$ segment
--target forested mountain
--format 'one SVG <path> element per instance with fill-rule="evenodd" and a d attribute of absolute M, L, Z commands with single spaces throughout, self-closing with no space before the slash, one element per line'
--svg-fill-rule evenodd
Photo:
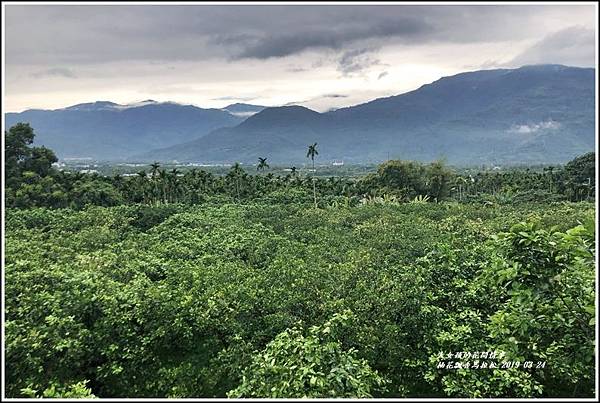
<path fill-rule="evenodd" d="M 54 150 L 60 158 L 87 157 L 104 160 L 116 160 L 123 159 L 133 154 L 159 147 L 165 147 L 198 138 L 214 129 L 239 124 L 244 118 L 219 109 L 203 109 L 195 106 L 172 103 L 159 103 L 152 100 L 147 100 L 135 104 L 123 105 L 105 101 L 81 104 L 55 110 L 29 110 L 19 113 L 9 113 L 5 115 L 7 128 L 18 122 L 26 122 L 36 129 L 36 144 L 47 146 Z"/>
<path fill-rule="evenodd" d="M 594 149 L 594 96 L 595 82 L 594 69 L 569 67 L 557 65 L 538 65 L 519 68 L 477 71 L 443 78 L 411 92 L 321 114 L 299 106 L 267 108 L 236 127 L 218 130 L 194 141 L 138 155 L 141 159 L 215 162 L 254 161 L 258 155 L 268 155 L 271 161 L 283 163 L 305 161 L 305 145 L 318 141 L 321 152 L 319 157 L 323 162 L 341 158 L 349 162 L 363 162 L 394 158 L 425 160 L 444 158 L 453 163 L 518 163 L 563 162 L 577 155 Z"/>
<path fill-rule="evenodd" d="M 31 110 L 6 115 L 7 128 L 18 122 L 28 122 L 36 129 L 36 144 L 51 147 L 60 158 L 89 157 L 101 160 L 224 162 L 254 162 L 258 156 L 266 156 L 274 163 L 300 163 L 305 161 L 305 147 L 317 141 L 320 151 L 319 160 L 325 162 L 340 159 L 350 163 L 375 162 L 391 158 L 424 160 L 443 158 L 452 163 L 467 164 L 496 163 L 560 163 L 594 149 L 595 131 L 595 69 L 569 67 L 558 65 L 537 65 L 511 69 L 483 70 L 445 77 L 410 92 L 324 113 L 319 113 L 300 106 L 267 107 L 238 103 L 219 109 L 203 109 L 195 106 L 147 101 L 129 105 L 121 105 L 105 101 L 77 105 L 57 110 Z"/>

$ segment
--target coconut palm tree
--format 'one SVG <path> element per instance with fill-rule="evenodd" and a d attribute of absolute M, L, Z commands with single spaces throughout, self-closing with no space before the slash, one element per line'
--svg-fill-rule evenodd
<path fill-rule="evenodd" d="M 313 172 L 315 171 L 314 159 L 317 154 L 318 156 L 318 152 L 316 148 L 317 144 L 318 143 L 313 143 L 315 144 L 309 145 L 306 157 L 309 158 L 311 158 L 312 162 Z"/>
<path fill-rule="evenodd" d="M 168 199 L 172 202 L 178 202 L 178 197 L 180 190 L 180 182 L 178 176 L 180 175 L 181 171 L 174 167 L 170 172 L 169 178 L 167 178 L 169 185 Z"/>
<path fill-rule="evenodd" d="M 257 166 L 257 171 L 259 171 L 259 170 L 264 172 L 265 167 L 266 168 L 269 168 L 269 165 L 266 163 L 267 159 L 268 158 L 264 158 L 258 157 L 259 163 Z"/>
<path fill-rule="evenodd" d="M 162 202 L 167 205 L 168 201 L 167 199 L 169 183 L 168 182 L 169 178 L 168 177 L 169 175 L 165 168 L 163 169 L 158 171 L 158 177 L 160 181 L 162 193 L 161 195 L 162 197 Z"/>
<path fill-rule="evenodd" d="M 146 204 L 147 203 L 151 202 L 148 197 L 148 189 L 147 191 L 148 183 L 147 178 L 148 178 L 147 174 L 145 170 L 144 170 L 137 172 L 136 182 L 142 197 L 142 203 Z"/>
<path fill-rule="evenodd" d="M 151 167 L 151 175 L 153 179 L 157 174 L 160 167 L 160 164 L 157 162 L 155 162 L 150 165 Z"/>
<path fill-rule="evenodd" d="M 316 188 L 316 184 L 314 176 L 315 172 L 315 168 L 314 161 L 315 155 L 318 155 L 318 152 L 316 148 L 317 144 L 318 143 L 313 143 L 315 144 L 309 145 L 306 157 L 311 158 L 312 162 L 313 170 L 312 169 L 313 175 L 313 187 L 314 205 L 316 209 L 317 207 Z"/>

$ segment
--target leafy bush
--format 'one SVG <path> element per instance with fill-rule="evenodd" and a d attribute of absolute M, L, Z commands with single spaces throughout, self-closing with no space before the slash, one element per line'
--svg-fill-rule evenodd
<path fill-rule="evenodd" d="M 319 397 L 352 397 L 357 398 L 372 397 L 372 390 L 382 390 L 386 382 L 376 371 L 372 370 L 366 360 L 356 358 L 355 349 L 344 350 L 342 344 L 335 337 L 339 327 L 348 324 L 352 313 L 348 311 L 341 314 L 336 314 L 322 326 L 314 326 L 309 329 L 309 334 L 304 336 L 301 329 L 295 327 L 281 333 L 260 352 L 256 352 L 251 363 L 243 372 L 241 385 L 228 393 L 228 397 L 269 397 L 273 398 L 292 397 L 312 398 Z"/>

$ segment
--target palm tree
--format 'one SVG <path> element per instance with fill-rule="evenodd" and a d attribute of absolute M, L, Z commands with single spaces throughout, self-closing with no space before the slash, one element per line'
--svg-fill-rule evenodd
<path fill-rule="evenodd" d="M 158 171 L 158 178 L 160 182 L 159 196 L 159 200 L 162 200 L 162 203 L 167 204 L 168 202 L 167 197 L 169 184 L 168 181 L 168 174 L 166 170 L 167 169 L 162 169 Z M 159 204 L 160 202 L 156 203 Z"/>
<path fill-rule="evenodd" d="M 318 143 L 313 143 L 315 144 L 309 145 L 308 150 L 306 157 L 311 159 L 312 160 L 313 172 L 315 171 L 315 167 L 314 162 L 315 155 L 318 155 L 318 152 L 316 148 L 317 144 Z"/>
<path fill-rule="evenodd" d="M 142 170 L 137 173 L 137 180 L 139 188 L 140 193 L 141 191 L 142 199 L 142 203 L 144 203 L 145 204 L 149 202 L 147 194 L 148 193 L 146 189 L 148 184 L 147 179 L 147 174 L 145 170 Z"/>
<path fill-rule="evenodd" d="M 315 144 L 309 145 L 308 150 L 306 157 L 308 158 L 310 157 L 312 161 L 313 170 L 313 190 L 314 202 L 315 210 L 317 207 L 316 188 L 316 184 L 314 176 L 315 172 L 314 159 L 316 154 L 318 156 L 318 152 L 316 148 L 317 144 L 318 143 L 313 143 Z"/>
<path fill-rule="evenodd" d="M 269 168 L 269 165 L 266 163 L 267 159 L 268 158 L 264 158 L 258 157 L 259 163 L 257 166 L 257 171 L 264 171 L 265 168 Z"/>
<path fill-rule="evenodd" d="M 154 178 L 157 174 L 160 167 L 160 164 L 157 162 L 155 162 L 150 165 L 151 167 L 151 176 Z"/>
<path fill-rule="evenodd" d="M 552 192 L 554 191 L 554 168 L 553 166 L 548 166 L 548 167 L 543 169 L 544 171 L 549 172 L 549 191 Z"/>
<path fill-rule="evenodd" d="M 170 172 L 170 176 L 167 179 L 169 183 L 169 192 L 168 197 L 171 202 L 178 202 L 178 196 L 180 189 L 180 182 L 178 177 L 181 172 L 177 168 L 173 168 Z"/>

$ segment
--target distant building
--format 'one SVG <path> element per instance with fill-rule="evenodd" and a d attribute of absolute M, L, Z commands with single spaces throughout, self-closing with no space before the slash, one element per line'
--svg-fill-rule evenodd
<path fill-rule="evenodd" d="M 344 161 L 342 160 L 334 160 L 332 164 L 334 166 L 342 166 L 344 165 Z"/>

